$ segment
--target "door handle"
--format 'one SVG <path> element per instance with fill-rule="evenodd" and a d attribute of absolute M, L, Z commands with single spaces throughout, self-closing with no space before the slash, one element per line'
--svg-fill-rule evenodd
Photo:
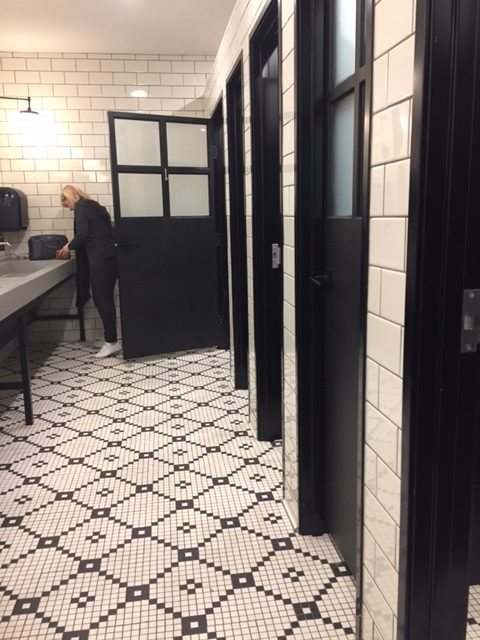
<path fill-rule="evenodd" d="M 332 279 L 332 273 L 330 269 L 326 269 L 322 274 L 310 276 L 310 280 L 314 285 L 319 287 L 323 287 L 331 283 Z"/>

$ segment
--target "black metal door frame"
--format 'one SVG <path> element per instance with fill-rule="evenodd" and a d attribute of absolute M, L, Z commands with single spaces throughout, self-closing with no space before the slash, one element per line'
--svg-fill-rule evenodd
<path fill-rule="evenodd" d="M 322 430 L 317 427 L 322 410 L 321 393 L 321 372 L 317 364 L 323 357 L 321 332 L 317 328 L 322 324 L 322 308 L 310 282 L 311 275 L 320 272 L 321 266 L 313 246 L 314 241 L 321 233 L 324 172 L 319 170 L 324 142 L 324 129 L 319 118 L 315 117 L 315 105 L 323 101 L 325 43 L 317 35 L 325 32 L 325 17 L 322 5 L 318 8 L 313 0 L 297 1 L 296 18 L 296 45 L 297 57 L 296 76 L 297 98 L 297 151 L 295 232 L 296 290 L 297 394 L 299 452 L 299 531 L 304 534 L 319 535 L 325 532 L 323 512 L 323 494 L 318 489 L 322 479 L 322 466 L 317 458 L 322 449 Z"/>
<path fill-rule="evenodd" d="M 213 174 L 215 209 L 215 219 L 217 254 L 217 279 L 219 336 L 218 347 L 222 349 L 230 349 L 229 306 L 227 230 L 225 195 L 225 173 L 224 150 L 224 123 L 222 99 L 220 99 L 211 116 L 212 126 L 213 152 Z"/>
<path fill-rule="evenodd" d="M 281 52 L 279 35 L 279 0 L 271 0 L 261 16 L 250 40 L 251 126 L 252 154 L 252 214 L 253 248 L 254 311 L 257 408 L 257 435 L 260 440 L 273 440 L 281 438 L 282 432 L 283 312 L 283 270 L 281 262 L 277 268 L 272 267 L 273 245 L 277 244 L 281 252 L 282 243 L 281 184 L 280 176 L 281 122 L 281 92 L 280 69 Z M 268 64 L 276 48 L 277 54 L 277 113 L 272 113 L 268 104 L 267 87 L 269 78 L 262 77 L 264 63 Z"/>
<path fill-rule="evenodd" d="M 243 106 L 243 77 L 242 58 L 240 58 L 228 79 L 226 86 L 228 145 L 230 220 L 231 269 L 232 287 L 232 314 L 234 357 L 234 377 L 236 389 L 248 389 L 248 300 L 247 277 L 247 243 L 245 209 L 244 127 Z"/>
<path fill-rule="evenodd" d="M 473 453 L 478 444 L 479 419 L 478 408 L 480 357 L 478 352 L 460 353 L 463 295 L 464 288 L 480 289 L 480 266 L 478 258 L 480 231 L 478 208 L 480 200 L 480 89 L 478 79 L 480 56 L 480 9 L 478 3 L 462 0 L 417 0 L 415 76 L 410 187 L 403 413 L 402 494 L 398 640 L 465 640 L 470 570 L 469 539 L 472 519 Z"/>

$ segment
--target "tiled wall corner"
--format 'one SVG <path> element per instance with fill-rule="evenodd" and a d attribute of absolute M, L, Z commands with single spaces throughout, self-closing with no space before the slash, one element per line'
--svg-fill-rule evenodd
<path fill-rule="evenodd" d="M 283 309 L 284 331 L 283 345 L 284 369 L 283 395 L 284 399 L 284 501 L 293 522 L 298 526 L 298 435 L 297 394 L 296 337 L 295 312 L 295 245 L 294 226 L 295 204 L 295 152 L 296 148 L 295 131 L 296 124 L 294 83 L 295 37 L 295 26 L 294 3 L 286 1 L 281 3 L 281 51 L 282 63 L 281 67 L 282 113 L 282 188 L 283 242 L 284 305 Z"/>
<path fill-rule="evenodd" d="M 75 183 L 112 210 L 112 195 L 107 110 L 204 117 L 203 93 L 213 62 L 212 56 L 189 56 L 53 53 L 49 54 L 0 52 L 0 88 L 2 96 L 32 96 L 32 108 L 41 113 L 28 130 L 18 117 L 18 106 L 14 101 L 0 100 L 0 184 L 20 189 L 27 194 L 29 207 L 29 228 L 25 231 L 4 234 L 16 253 L 26 254 L 28 237 L 42 233 L 60 233 L 72 238 L 73 224 L 71 213 L 59 206 L 59 195 L 62 184 Z M 31 325 L 29 339 L 50 342 L 78 340 L 78 328 L 74 322 L 48 321 Z M 47 313 L 72 311 L 75 301 L 74 285 L 69 283 L 46 299 L 43 309 Z M 102 324 L 91 301 L 85 309 L 87 339 L 96 340 L 102 337 Z M 142 92 L 143 97 L 132 97 L 133 92 Z"/>
<path fill-rule="evenodd" d="M 364 579 L 363 640 L 394 640 L 396 636 L 400 515 L 400 457 L 402 430 L 403 340 L 405 304 L 406 240 L 407 236 L 413 78 L 413 62 L 415 21 L 413 0 L 379 0 L 375 5 L 372 137 L 372 162 L 370 192 L 370 231 L 367 339 L 365 427 L 366 431 L 365 454 Z"/>

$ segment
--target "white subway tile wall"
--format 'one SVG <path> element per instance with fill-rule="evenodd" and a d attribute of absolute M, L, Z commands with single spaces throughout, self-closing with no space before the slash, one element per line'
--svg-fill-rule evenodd
<path fill-rule="evenodd" d="M 363 640 L 392 640 L 396 639 L 399 547 L 402 419 L 403 332 L 405 307 L 406 238 L 408 217 L 411 121 L 413 85 L 413 64 L 415 17 L 413 0 L 381 0 L 375 4 L 373 87 L 372 159 L 370 199 L 370 254 L 367 346 L 365 475 Z"/>
<path fill-rule="evenodd" d="M 73 230 L 72 214 L 58 204 L 62 184 L 75 183 L 108 207 L 113 216 L 107 111 L 138 111 L 142 113 L 204 117 L 203 93 L 213 62 L 213 56 L 145 55 L 54 53 L 49 54 L 0 52 L 0 88 L 2 96 L 32 96 L 32 107 L 40 113 L 27 129 L 18 116 L 18 111 L 25 103 L 0 99 L 0 185 L 21 189 L 28 196 L 29 226 L 26 231 L 5 233 L 6 239 L 11 242 L 14 252 L 27 254 L 27 240 L 32 235 L 47 233 L 62 233 L 71 239 Z M 30 340 L 51 342 L 79 340 L 77 322 L 47 321 L 30 325 Z M 75 291 L 73 283 L 68 283 L 46 299 L 42 310 L 46 313 L 71 313 L 75 308 Z M 85 309 L 87 340 L 97 340 L 103 337 L 102 323 L 90 301 Z M 146 97 L 132 97 L 134 91 L 141 91 Z"/>
<path fill-rule="evenodd" d="M 284 501 L 293 522 L 298 523 L 298 466 L 297 391 L 296 337 L 295 310 L 295 241 L 294 230 L 295 200 L 295 170 L 296 130 L 294 82 L 295 78 L 294 70 L 295 60 L 294 41 L 295 27 L 294 2 L 283 2 L 281 13 L 282 98 L 282 195 L 284 226 L 283 257 L 284 285 L 284 337 L 283 341 L 284 387 Z"/>

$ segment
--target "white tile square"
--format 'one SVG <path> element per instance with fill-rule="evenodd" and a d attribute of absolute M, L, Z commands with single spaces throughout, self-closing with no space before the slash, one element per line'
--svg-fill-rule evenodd
<path fill-rule="evenodd" d="M 369 267 L 368 280 L 368 311 L 376 315 L 380 315 L 381 303 L 382 275 L 382 270 L 375 267 Z"/>
<path fill-rule="evenodd" d="M 396 526 L 393 520 L 371 492 L 366 487 L 364 504 L 365 506 L 365 514 L 364 519 L 365 525 L 371 533 L 377 544 L 384 552 L 393 565 L 395 555 L 396 533 Z"/>
<path fill-rule="evenodd" d="M 366 400 L 374 406 L 378 408 L 379 398 L 379 365 L 368 357 L 366 360 Z"/>
<path fill-rule="evenodd" d="M 401 43 L 389 52 L 388 82 L 387 103 L 390 104 L 403 100 L 413 95 L 414 67 L 414 53 L 415 37 L 412 36 L 405 41 Z"/>
<path fill-rule="evenodd" d="M 391 162 L 406 158 L 409 154 L 410 132 L 410 101 L 406 101 L 382 111 L 374 115 L 372 121 L 372 164 L 374 165 Z"/>
<path fill-rule="evenodd" d="M 400 500 L 401 482 L 399 477 L 379 458 L 377 465 L 376 497 L 398 526 L 400 523 Z"/>
<path fill-rule="evenodd" d="M 410 159 L 388 164 L 385 166 L 385 205 L 384 212 L 386 216 L 407 216 L 409 211 L 409 196 L 410 174 Z"/>
<path fill-rule="evenodd" d="M 393 374 L 385 369 L 379 368 L 378 404 L 380 411 L 399 427 L 402 427 L 402 414 L 403 392 L 403 382 L 402 378 Z M 398 464 L 397 466 L 397 474 L 398 472 Z"/>
<path fill-rule="evenodd" d="M 386 54 L 374 61 L 373 68 L 373 81 L 372 104 L 372 108 L 374 113 L 386 107 L 387 105 L 388 79 L 389 79 L 388 72 L 388 54 Z"/>
<path fill-rule="evenodd" d="M 413 0 L 383 0 L 375 6 L 374 35 L 374 57 L 377 58 L 386 51 L 392 48 L 411 34 L 413 30 Z"/>
<path fill-rule="evenodd" d="M 373 217 L 384 216 L 385 175 L 385 165 L 381 165 L 372 168 L 370 172 L 370 216 Z"/>
<path fill-rule="evenodd" d="M 365 447 L 364 470 L 364 474 L 365 484 L 373 494 L 376 494 L 377 482 L 377 456 L 373 450 L 367 445 Z M 365 558 L 363 562 L 366 562 Z"/>
<path fill-rule="evenodd" d="M 397 325 L 372 314 L 368 314 L 367 323 L 367 356 L 394 373 L 400 375 L 402 351 L 402 340 L 401 327 Z"/>
<path fill-rule="evenodd" d="M 405 219 L 384 218 L 374 218 L 370 220 L 369 262 L 372 266 L 388 268 L 403 271 L 405 270 L 405 233 L 406 223 Z"/>
<path fill-rule="evenodd" d="M 406 284 L 406 274 L 382 269 L 380 316 L 385 318 L 403 326 L 405 323 L 405 306 Z"/>
<path fill-rule="evenodd" d="M 375 569 L 375 581 L 393 614 L 397 615 L 398 591 L 399 577 L 397 572 L 389 561 L 379 548 L 379 547 L 376 548 Z"/>
<path fill-rule="evenodd" d="M 375 408 L 367 402 L 365 416 L 365 428 L 366 432 L 365 439 L 366 443 L 391 470 L 395 471 L 397 467 L 398 448 L 398 428 Z"/>

